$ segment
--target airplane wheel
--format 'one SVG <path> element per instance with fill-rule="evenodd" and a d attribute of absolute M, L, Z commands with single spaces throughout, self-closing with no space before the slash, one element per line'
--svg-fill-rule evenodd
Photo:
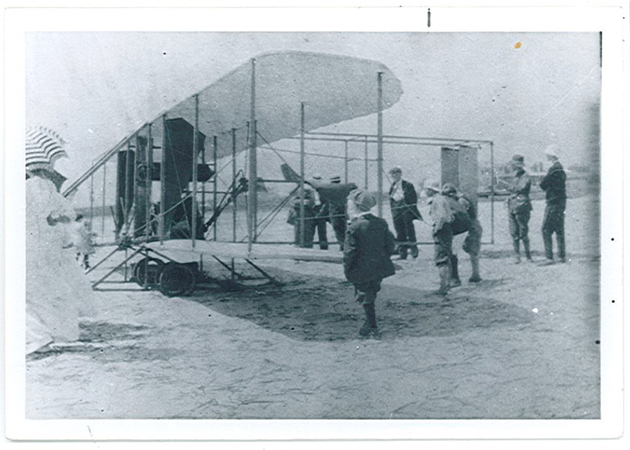
<path fill-rule="evenodd" d="M 168 263 L 165 266 L 159 278 L 159 288 L 162 293 L 170 297 L 173 296 L 181 296 L 189 294 L 194 290 L 196 282 L 195 273 L 184 265 L 175 263 Z"/>
<path fill-rule="evenodd" d="M 141 259 L 134 267 L 134 276 L 138 285 L 143 286 L 145 285 L 145 276 L 148 277 L 148 285 L 157 285 L 159 282 L 160 276 L 164 268 L 165 264 L 162 260 L 149 257 Z"/>

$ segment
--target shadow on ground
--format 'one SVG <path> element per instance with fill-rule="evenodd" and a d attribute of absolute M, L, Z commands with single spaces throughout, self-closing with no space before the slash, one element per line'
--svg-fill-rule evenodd
<path fill-rule="evenodd" d="M 227 292 L 219 289 L 195 293 L 190 299 L 222 314 L 251 321 L 258 326 L 283 334 L 293 339 L 305 341 L 345 341 L 358 339 L 358 330 L 364 321 L 363 308 L 353 300 L 354 287 L 348 283 L 335 278 L 319 277 L 307 277 L 278 270 L 273 274 L 281 279 L 291 279 L 284 286 L 264 285 Z M 384 286 L 377 299 L 377 312 L 382 341 L 401 337 L 432 337 L 451 336 L 467 332 L 475 328 L 512 327 L 528 323 L 532 316 L 526 309 L 498 301 L 475 292 L 485 287 L 484 292 L 503 281 L 497 280 L 487 280 L 479 286 L 455 289 L 447 298 L 439 297 L 432 292 L 389 285 Z"/>
<path fill-rule="evenodd" d="M 96 357 L 103 363 L 121 362 L 166 361 L 179 353 L 174 349 L 164 348 L 148 348 L 142 342 L 146 335 L 152 332 L 151 328 L 146 326 L 121 323 L 98 322 L 86 322 L 80 324 L 80 336 L 77 342 L 53 344 L 27 356 L 28 361 L 35 361 L 68 354 L 78 354 L 90 357 Z"/>

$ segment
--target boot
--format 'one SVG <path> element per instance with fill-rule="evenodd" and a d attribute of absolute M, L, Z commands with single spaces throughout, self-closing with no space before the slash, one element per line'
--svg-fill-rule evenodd
<path fill-rule="evenodd" d="M 521 240 L 523 240 L 523 245 L 525 253 L 526 258 L 528 262 L 532 262 L 531 252 L 530 251 L 530 245 L 529 238 L 527 237 L 525 237 Z"/>
<path fill-rule="evenodd" d="M 458 258 L 456 255 L 452 255 L 454 256 L 451 256 L 451 270 L 450 283 L 450 287 L 456 287 L 461 286 L 461 281 L 459 277 L 458 270 Z"/>
<path fill-rule="evenodd" d="M 363 306 L 366 316 L 366 320 L 364 324 L 359 331 L 360 336 L 366 337 L 371 335 L 378 336 L 378 329 L 376 319 L 375 310 L 375 306 L 372 302 L 371 304 L 364 304 Z"/>
<path fill-rule="evenodd" d="M 470 255 L 470 259 L 472 270 L 472 274 L 468 281 L 470 282 L 468 283 L 477 283 L 481 281 L 482 281 L 480 277 L 479 270 L 479 257 L 477 256 Z"/>
<path fill-rule="evenodd" d="M 448 293 L 450 277 L 450 264 L 447 263 L 438 265 L 439 276 L 440 278 L 440 287 L 436 294 L 439 295 L 444 296 Z"/>
<path fill-rule="evenodd" d="M 515 256 L 515 263 L 518 264 L 521 262 L 520 251 L 520 242 L 518 239 L 514 239 L 513 241 L 513 245 Z"/>

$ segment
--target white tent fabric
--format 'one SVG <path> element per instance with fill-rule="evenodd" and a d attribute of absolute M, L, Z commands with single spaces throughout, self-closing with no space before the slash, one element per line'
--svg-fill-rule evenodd
<path fill-rule="evenodd" d="M 273 142 L 298 135 L 301 128 L 301 103 L 305 103 L 305 130 L 309 131 L 347 120 L 372 114 L 378 111 L 378 73 L 382 72 L 383 109 L 389 108 L 399 100 L 402 94 L 401 82 L 384 64 L 374 61 L 338 55 L 304 52 L 283 52 L 259 55 L 251 61 L 237 68 L 198 93 L 199 105 L 199 131 L 209 137 L 218 136 L 218 158 L 228 155 L 232 152 L 231 130 L 238 129 L 237 151 L 243 151 L 247 145 L 247 133 L 242 131 L 250 120 L 251 114 L 252 68 L 255 64 L 255 112 L 258 132 L 265 140 L 258 139 L 259 144 Z M 195 95 L 177 105 L 166 113 L 168 119 L 180 117 L 193 124 L 195 120 Z"/>

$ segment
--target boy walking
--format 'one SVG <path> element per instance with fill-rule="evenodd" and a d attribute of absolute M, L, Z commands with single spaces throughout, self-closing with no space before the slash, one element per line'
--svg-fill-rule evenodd
<path fill-rule="evenodd" d="M 370 193 L 357 188 L 348 195 L 348 207 L 352 220 L 346 231 L 343 260 L 345 277 L 355 286 L 355 299 L 364 309 L 366 321 L 359 331 L 360 336 L 378 336 L 378 330 L 375 311 L 375 302 L 377 295 L 381 288 L 382 279 L 394 275 L 395 269 L 390 257 L 395 251 L 394 238 L 389 229 L 386 221 L 371 214 L 370 210 L 377 204 L 376 198 Z"/>

